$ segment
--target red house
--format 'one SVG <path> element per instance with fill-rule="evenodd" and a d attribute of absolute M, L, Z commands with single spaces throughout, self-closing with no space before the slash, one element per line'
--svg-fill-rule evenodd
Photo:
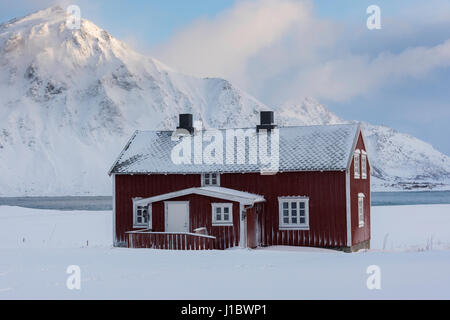
<path fill-rule="evenodd" d="M 191 114 L 180 115 L 180 126 L 172 131 L 136 131 L 121 153 L 109 172 L 113 182 L 113 227 L 114 245 L 139 248 L 180 249 L 224 249 L 236 246 L 254 248 L 258 246 L 282 245 L 333 248 L 349 252 L 370 247 L 370 165 L 360 124 L 278 127 L 273 122 L 273 112 L 261 112 L 261 124 L 252 128 L 208 130 L 194 128 Z"/>

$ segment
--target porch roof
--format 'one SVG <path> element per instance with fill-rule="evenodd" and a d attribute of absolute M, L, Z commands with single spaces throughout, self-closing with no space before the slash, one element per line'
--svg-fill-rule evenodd
<path fill-rule="evenodd" d="M 146 205 L 155 202 L 162 201 L 190 194 L 196 194 L 216 198 L 232 201 L 238 202 L 244 205 L 252 205 L 259 202 L 264 202 L 266 201 L 263 196 L 233 189 L 221 187 L 207 186 L 209 187 L 194 187 L 155 196 L 143 199 L 135 200 L 136 205 Z"/>

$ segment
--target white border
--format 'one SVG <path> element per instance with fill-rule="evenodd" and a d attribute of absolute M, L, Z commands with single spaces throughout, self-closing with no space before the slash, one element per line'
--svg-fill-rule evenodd
<path fill-rule="evenodd" d="M 211 203 L 212 217 L 212 226 L 233 226 L 233 203 L 229 202 L 230 203 Z M 231 217 L 231 221 L 223 222 L 217 222 L 216 219 L 215 208 L 218 208 L 216 207 L 220 207 L 222 208 L 227 207 L 230 209 L 229 212 Z M 222 214 L 223 216 L 223 211 Z"/>
<path fill-rule="evenodd" d="M 278 206 L 279 212 L 278 210 L 279 220 L 279 230 L 310 230 L 310 226 L 309 223 L 310 221 L 309 216 L 310 212 L 309 207 L 309 197 L 305 196 L 281 196 L 283 197 L 278 197 Z M 284 225 L 282 221 L 283 216 L 282 215 L 282 207 L 281 205 L 282 201 L 304 201 L 305 203 L 306 220 L 306 224 L 302 225 L 294 226 L 296 225 Z"/>
<path fill-rule="evenodd" d="M 216 172 L 211 172 L 213 173 L 203 173 L 199 176 L 201 176 L 201 186 L 204 187 L 211 187 L 209 186 L 216 187 L 220 187 L 220 173 Z M 208 184 L 210 185 L 205 185 L 205 174 L 216 174 L 217 183 L 216 185 Z"/>
<path fill-rule="evenodd" d="M 362 193 L 358 193 L 358 227 L 360 228 L 364 227 L 365 223 L 364 203 L 364 201 L 365 195 Z M 360 210 L 359 212 L 360 207 L 359 202 L 361 198 L 362 200 L 362 218 L 363 218 L 361 222 L 360 218 Z"/>
<path fill-rule="evenodd" d="M 360 154 L 361 169 L 360 167 L 361 173 L 361 179 L 367 179 L 367 153 L 363 151 L 361 155 Z M 364 169 L 366 170 L 363 170 L 363 162 L 364 164 Z M 364 163 L 363 161 L 364 158 Z"/>
<path fill-rule="evenodd" d="M 353 158 L 354 162 L 353 171 L 354 169 L 354 178 L 356 179 L 360 179 L 361 175 L 361 151 L 358 149 L 357 148 L 354 152 Z M 356 170 L 356 164 L 358 164 L 358 173 Z M 358 161 L 356 161 L 356 156 L 358 159 Z"/>
<path fill-rule="evenodd" d="M 148 229 L 152 229 L 152 204 L 147 204 L 148 208 L 147 207 L 148 218 L 148 222 L 147 224 L 143 223 L 139 224 L 136 220 L 137 220 L 136 211 L 137 213 L 137 207 L 140 206 L 147 206 L 136 203 L 142 198 L 133 198 L 133 228 L 138 229 L 136 228 L 140 228 L 147 227 Z"/>

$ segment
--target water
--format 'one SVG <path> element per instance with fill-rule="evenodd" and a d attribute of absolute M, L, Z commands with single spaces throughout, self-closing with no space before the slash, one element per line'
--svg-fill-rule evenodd
<path fill-rule="evenodd" d="M 106 210 L 112 210 L 112 197 L 106 196 L 80 196 L 78 197 L 0 197 L 0 205 L 18 206 L 30 208 L 64 210 L 64 211 L 79 210 L 101 211 Z M 411 191 L 407 192 L 372 192 L 372 206 L 401 205 L 430 204 L 450 204 L 450 191 L 444 191 L 416 192 Z"/>
<path fill-rule="evenodd" d="M 407 192 L 372 192 L 372 206 L 402 205 L 432 204 L 450 204 L 450 191 L 409 191 Z"/>
<path fill-rule="evenodd" d="M 44 209 L 51 209 L 67 211 L 76 210 L 101 211 L 106 210 L 112 210 L 112 197 L 108 196 L 79 196 L 69 197 L 0 197 L 0 206 L 2 205 L 17 206 L 29 208 Z"/>

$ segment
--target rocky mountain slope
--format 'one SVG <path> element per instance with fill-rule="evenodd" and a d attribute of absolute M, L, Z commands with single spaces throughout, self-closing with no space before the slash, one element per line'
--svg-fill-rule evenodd
<path fill-rule="evenodd" d="M 106 172 L 133 131 L 137 129 L 170 129 L 175 127 L 178 113 L 191 112 L 208 127 L 246 126 L 257 123 L 259 111 L 270 108 L 225 80 L 213 78 L 202 79 L 180 74 L 154 59 L 135 52 L 126 45 L 89 21 L 82 19 L 81 30 L 69 30 L 65 25 L 67 17 L 64 8 L 52 7 L 0 25 L 0 176 L 0 195 L 106 195 L 111 193 L 110 180 Z M 379 186 L 418 181 L 436 183 L 450 176 L 450 159 L 417 139 L 397 133 L 390 129 L 366 125 Z M 277 109 L 277 121 L 281 124 L 302 124 L 337 123 L 344 121 L 312 99 L 307 99 L 299 105 L 289 104 Z"/>

